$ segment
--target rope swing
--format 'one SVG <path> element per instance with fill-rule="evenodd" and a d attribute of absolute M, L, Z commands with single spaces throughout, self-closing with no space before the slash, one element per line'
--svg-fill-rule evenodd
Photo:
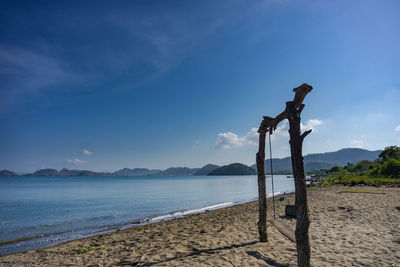
<path fill-rule="evenodd" d="M 266 131 L 271 134 L 275 131 L 279 123 L 286 119 L 289 123 L 290 148 L 291 154 L 292 170 L 294 178 L 295 190 L 296 224 L 296 231 L 291 230 L 288 226 L 276 218 L 275 202 L 274 197 L 274 189 L 271 140 L 269 134 L 270 150 L 270 158 L 271 170 L 274 219 L 272 222 L 276 229 L 296 244 L 298 260 L 298 266 L 305 267 L 310 267 L 310 245 L 308 233 L 310 223 L 307 204 L 307 192 L 305 180 L 304 165 L 302 153 L 302 149 L 304 138 L 312 131 L 310 130 L 301 133 L 301 112 L 305 106 L 303 103 L 305 97 L 313 88 L 309 85 L 304 83 L 300 86 L 292 90 L 295 94 L 293 101 L 286 102 L 286 109 L 274 118 L 267 116 L 263 116 L 263 119 L 258 130 L 259 136 L 259 148 L 256 154 L 257 178 L 258 185 L 259 219 L 258 224 L 259 238 L 260 242 L 267 242 L 267 212 L 266 189 L 265 154 Z"/>
<path fill-rule="evenodd" d="M 271 172 L 270 170 L 271 175 L 272 191 L 273 213 L 273 220 L 268 221 L 276 228 L 276 229 L 290 240 L 295 243 L 296 241 L 294 232 L 290 227 L 280 220 L 276 220 L 276 210 L 275 206 L 274 189 L 273 167 L 272 158 L 272 149 L 271 134 L 269 131 L 269 144 L 270 160 L 270 164 Z"/>

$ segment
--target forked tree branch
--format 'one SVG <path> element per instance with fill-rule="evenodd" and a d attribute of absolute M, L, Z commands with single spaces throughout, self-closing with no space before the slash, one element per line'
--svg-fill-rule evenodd
<path fill-rule="evenodd" d="M 312 130 L 312 129 L 305 131 L 301 136 L 301 141 L 303 141 L 306 136 L 313 131 Z"/>
<path fill-rule="evenodd" d="M 293 92 L 295 92 L 294 101 L 293 99 L 294 104 L 294 108 L 300 111 L 298 112 L 301 112 L 304 107 L 304 106 L 303 102 L 306 95 L 312 90 L 311 86 L 305 83 L 302 84 L 302 85 L 298 87 L 293 89 Z M 272 120 L 270 124 L 269 131 L 272 135 L 272 132 L 276 130 L 278 124 L 283 120 L 288 118 L 288 114 L 286 110 L 285 110 Z"/>
<path fill-rule="evenodd" d="M 286 111 L 286 110 L 281 113 L 272 121 L 270 126 L 269 129 L 270 134 L 272 134 L 272 132 L 276 130 L 278 124 L 285 119 L 289 118 L 288 117 L 288 115 Z"/>

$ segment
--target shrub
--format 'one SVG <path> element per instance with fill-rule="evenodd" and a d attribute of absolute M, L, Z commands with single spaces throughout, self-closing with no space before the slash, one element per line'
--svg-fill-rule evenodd
<path fill-rule="evenodd" d="M 331 168 L 326 171 L 328 173 L 335 173 L 339 172 L 343 170 L 343 168 L 339 166 L 335 166 Z"/>
<path fill-rule="evenodd" d="M 380 174 L 386 176 L 396 178 L 400 178 L 400 160 L 394 159 L 395 158 L 391 158 L 389 159 L 383 163 L 380 169 Z"/>

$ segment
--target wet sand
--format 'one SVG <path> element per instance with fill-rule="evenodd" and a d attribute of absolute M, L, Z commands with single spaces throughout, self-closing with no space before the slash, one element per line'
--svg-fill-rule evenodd
<path fill-rule="evenodd" d="M 268 224 L 268 243 L 258 242 L 258 232 L 257 228 L 258 212 L 257 201 L 220 209 L 162 222 L 132 228 L 107 234 L 71 241 L 48 248 L 13 254 L 0 257 L 0 266 L 297 266 L 296 246 L 272 226 Z M 310 227 L 311 261 L 313 266 L 400 266 L 400 189 L 396 188 L 361 187 L 364 189 L 384 191 L 388 194 L 339 193 L 345 187 L 329 187 L 308 190 L 308 202 L 311 223 Z M 277 214 L 283 217 L 285 204 L 294 204 L 294 194 L 284 196 L 283 200 L 276 199 Z M 282 218 L 286 223 L 294 229 L 295 219 Z M 268 218 L 272 219 L 272 203 L 268 199 Z"/>

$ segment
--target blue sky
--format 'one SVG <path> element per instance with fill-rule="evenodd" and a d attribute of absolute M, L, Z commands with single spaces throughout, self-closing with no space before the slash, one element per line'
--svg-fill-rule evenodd
<path fill-rule="evenodd" d="M 164 168 L 174 166 L 200 167 L 208 163 L 223 164 L 238 162 L 253 164 L 255 160 L 258 127 L 263 115 L 275 116 L 285 108 L 285 101 L 293 99 L 292 89 L 306 81 L 315 89 L 306 97 L 302 120 L 304 129 L 314 128 L 304 143 L 304 154 L 337 150 L 346 147 L 360 147 L 372 150 L 400 144 L 400 48 L 400 1 L 226 1 L 0 1 L 0 168 L 26 172 L 46 167 L 110 171 L 125 167 Z M 275 157 L 289 156 L 287 124 L 283 123 L 273 137 L 273 152 Z"/>

